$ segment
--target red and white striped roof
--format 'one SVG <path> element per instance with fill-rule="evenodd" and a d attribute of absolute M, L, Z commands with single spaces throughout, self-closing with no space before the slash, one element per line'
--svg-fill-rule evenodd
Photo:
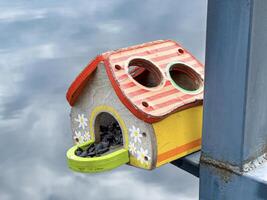
<path fill-rule="evenodd" d="M 196 94 L 186 94 L 174 87 L 167 77 L 167 64 L 175 62 L 182 62 L 192 67 L 195 71 L 199 73 L 202 78 L 204 77 L 204 66 L 186 50 L 182 46 L 171 40 L 162 40 L 148 43 L 105 53 L 97 57 L 98 61 L 102 60 L 104 61 L 109 78 L 118 96 L 124 105 L 131 110 L 133 114 L 145 121 L 150 122 L 158 121 L 173 112 L 192 106 L 192 104 L 200 104 L 203 98 L 203 92 Z M 136 83 L 128 73 L 127 62 L 133 58 L 144 58 L 155 64 L 163 72 L 164 80 L 164 85 L 156 90 L 140 86 L 140 84 Z M 87 74 L 82 72 L 76 79 L 73 84 L 77 86 L 77 79 L 82 78 L 84 81 L 89 74 L 88 71 L 93 71 L 96 66 L 91 63 L 87 66 Z M 70 95 L 74 95 L 74 91 L 70 92 L 71 86 L 66 97 L 72 105 Z M 145 107 L 141 102 L 147 102 L 149 106 Z M 121 69 L 116 69 L 114 65 L 119 65 Z M 72 90 L 82 90 L 74 87 Z M 184 51 L 179 52 L 178 49 L 182 49 Z"/>

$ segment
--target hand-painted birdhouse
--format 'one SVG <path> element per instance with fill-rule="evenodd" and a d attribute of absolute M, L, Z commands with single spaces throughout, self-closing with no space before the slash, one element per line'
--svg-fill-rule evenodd
<path fill-rule="evenodd" d="M 189 154 L 200 149 L 201 143 L 202 117 L 203 87 L 203 78 L 204 67 L 199 61 L 180 45 L 173 41 L 167 40 L 160 40 L 104 53 L 98 56 L 88 64 L 71 85 L 67 93 L 67 99 L 72 108 L 70 113 L 74 145 L 67 153 L 68 164 L 71 169 L 82 172 L 98 172 L 112 169 L 126 163 L 133 166 L 146 169 L 152 169 Z"/>

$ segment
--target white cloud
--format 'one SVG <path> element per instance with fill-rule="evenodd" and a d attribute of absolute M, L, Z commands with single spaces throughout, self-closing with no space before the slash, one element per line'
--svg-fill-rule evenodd
<path fill-rule="evenodd" d="M 162 186 L 156 183 L 146 182 L 141 179 L 137 179 L 132 173 L 135 171 L 126 171 L 114 170 L 116 171 L 101 174 L 91 175 L 78 174 L 70 171 L 67 173 L 59 174 L 46 166 L 47 165 L 29 165 L 28 168 L 19 168 L 15 172 L 14 169 L 7 169 L 4 178 L 9 177 L 9 184 L 14 184 L 13 189 L 19 186 L 19 191 L 26 200 L 29 196 L 32 199 L 37 199 L 42 200 L 49 199 L 49 197 L 54 196 L 58 199 L 74 199 L 74 197 L 80 198 L 80 197 L 97 200 L 104 199 L 129 199 L 127 200 L 143 199 L 145 196 L 147 200 L 166 200 L 164 199 L 172 200 L 176 199 L 185 200 L 193 200 L 195 197 L 185 195 L 182 191 L 175 193 L 166 190 L 164 185 Z M 17 195 L 10 194 L 9 198 L 13 199 Z M 8 195 L 6 194 L 6 199 L 8 199 Z"/>
<path fill-rule="evenodd" d="M 41 19 L 46 17 L 47 11 L 45 10 L 28 9 L 22 8 L 3 8 L 1 9 L 0 10 L 0 22 L 14 22 L 37 19 Z"/>
<path fill-rule="evenodd" d="M 106 33 L 118 33 L 123 30 L 122 25 L 118 22 L 110 22 L 106 23 L 98 24 L 98 26 L 97 26 L 99 30 L 100 31 Z"/>

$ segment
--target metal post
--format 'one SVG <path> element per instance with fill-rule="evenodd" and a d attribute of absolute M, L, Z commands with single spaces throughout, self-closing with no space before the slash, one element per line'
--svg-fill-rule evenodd
<path fill-rule="evenodd" d="M 204 112 L 204 117 L 202 147 L 202 152 L 200 164 L 200 199 L 207 200 L 236 200 L 240 199 L 245 200 L 258 200 L 267 199 L 267 166 L 266 162 L 267 142 L 267 0 L 209 0 L 208 5 L 207 37 L 206 52 Z"/>

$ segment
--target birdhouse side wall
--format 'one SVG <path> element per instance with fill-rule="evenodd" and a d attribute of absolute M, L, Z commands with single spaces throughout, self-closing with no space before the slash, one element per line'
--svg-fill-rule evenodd
<path fill-rule="evenodd" d="M 182 157 L 198 150 L 200 150 L 201 146 L 202 126 L 202 118 L 203 106 L 199 105 L 191 108 L 174 113 L 166 118 L 159 122 L 153 123 L 154 130 L 157 140 L 157 151 L 158 153 L 156 166 L 158 167 L 165 164 Z"/>

